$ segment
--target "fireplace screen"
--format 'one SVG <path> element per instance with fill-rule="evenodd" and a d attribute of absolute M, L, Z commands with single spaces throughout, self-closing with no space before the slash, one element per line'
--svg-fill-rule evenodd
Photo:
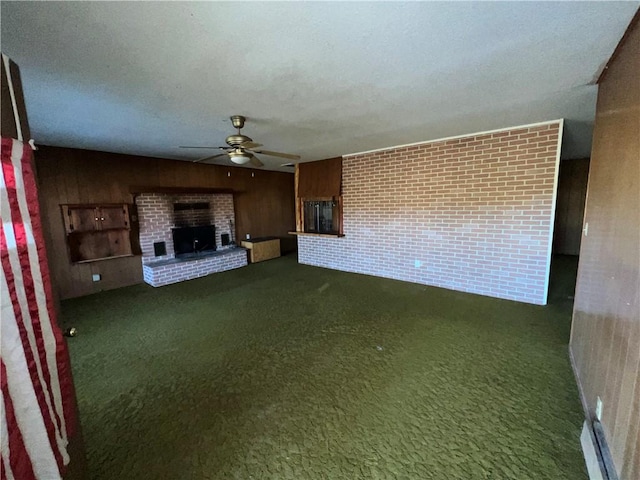
<path fill-rule="evenodd" d="M 332 201 L 304 201 L 304 231 L 310 233 L 334 233 L 338 232 L 337 217 L 335 214 L 336 202 Z"/>
<path fill-rule="evenodd" d="M 173 228 L 172 233 L 174 245 L 174 249 L 176 256 L 193 253 L 198 253 L 206 251 L 216 251 L 215 228 L 212 224 L 208 226 Z"/>

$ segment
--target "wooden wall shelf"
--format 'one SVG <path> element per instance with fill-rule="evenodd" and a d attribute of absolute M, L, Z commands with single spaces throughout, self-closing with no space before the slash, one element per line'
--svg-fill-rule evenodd
<path fill-rule="evenodd" d="M 291 232 L 287 232 L 292 235 L 305 236 L 327 237 L 340 238 L 346 236 L 343 234 L 338 234 L 340 233 L 335 234 L 325 233 L 315 233 L 307 232 L 289 231 Z"/>
<path fill-rule="evenodd" d="M 131 254 L 125 254 L 123 255 L 116 255 L 107 257 L 91 259 L 89 260 L 82 260 L 74 263 L 84 264 L 87 263 L 99 262 L 101 261 L 108 260 L 118 258 L 132 257 L 135 255 Z"/>

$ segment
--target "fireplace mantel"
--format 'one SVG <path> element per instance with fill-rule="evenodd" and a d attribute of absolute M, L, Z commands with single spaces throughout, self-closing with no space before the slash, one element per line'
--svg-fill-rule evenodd
<path fill-rule="evenodd" d="M 129 191 L 132 194 L 156 193 L 159 194 L 182 195 L 203 194 L 209 195 L 210 194 L 230 194 L 237 193 L 235 189 L 223 188 L 191 187 L 170 187 L 136 186 L 130 186 Z"/>

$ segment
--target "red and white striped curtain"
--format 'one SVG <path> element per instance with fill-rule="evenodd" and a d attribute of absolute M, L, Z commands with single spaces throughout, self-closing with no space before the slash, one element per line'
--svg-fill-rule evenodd
<path fill-rule="evenodd" d="M 1 188 L 0 195 L 2 226 L 0 238 L 2 268 L 0 281 L 1 307 L 0 341 L 1 373 L 0 419 L 1 467 L 2 479 L 44 479 L 48 480 L 59 479 L 70 461 L 67 451 L 68 437 L 73 434 L 73 389 L 68 355 L 63 337 L 56 320 L 39 210 L 31 147 L 17 140 L 3 137 L 1 147 Z"/>

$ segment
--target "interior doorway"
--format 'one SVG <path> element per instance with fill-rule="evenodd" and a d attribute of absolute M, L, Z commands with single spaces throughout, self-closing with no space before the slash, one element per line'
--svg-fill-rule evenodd
<path fill-rule="evenodd" d="M 560 165 L 557 192 L 556 207 L 552 249 L 552 280 L 556 285 L 556 295 L 561 295 L 566 298 L 573 300 L 583 228 L 583 224 L 589 171 L 589 158 L 577 159 L 561 160 Z M 561 288 L 558 283 L 562 284 Z"/>
<path fill-rule="evenodd" d="M 552 250 L 554 255 L 568 255 L 579 256 L 582 233 L 589 168 L 589 158 L 581 159 L 561 160 L 558 183 L 553 246 Z"/>

